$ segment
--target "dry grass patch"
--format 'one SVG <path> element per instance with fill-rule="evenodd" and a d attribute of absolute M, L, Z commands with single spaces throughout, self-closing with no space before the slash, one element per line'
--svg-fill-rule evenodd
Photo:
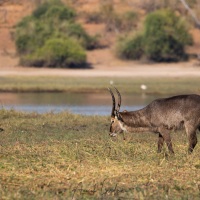
<path fill-rule="evenodd" d="M 156 154 L 156 146 L 157 136 L 153 134 L 129 134 L 124 142 L 121 137 L 112 140 L 108 135 L 109 123 L 108 117 L 74 115 L 69 113 L 62 113 L 56 114 L 50 113 L 41 115 L 34 113 L 26 114 L 12 111 L 0 110 L 1 126 L 6 130 L 1 133 L 0 148 L 0 195 L 2 199 L 113 199 L 122 199 L 126 198 L 143 199 L 198 199 L 200 194 L 200 177 L 199 173 L 200 167 L 199 154 L 200 150 L 199 143 L 192 155 L 187 155 L 187 139 L 185 133 L 173 133 L 172 135 L 174 144 L 175 156 L 168 156 L 165 148 L 161 154 Z"/>

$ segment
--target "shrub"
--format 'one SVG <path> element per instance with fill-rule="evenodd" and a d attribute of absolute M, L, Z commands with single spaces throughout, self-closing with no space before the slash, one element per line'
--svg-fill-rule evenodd
<path fill-rule="evenodd" d="M 18 53 L 22 54 L 27 52 L 26 49 L 27 51 L 27 46 L 28 46 L 32 38 L 28 35 L 20 35 L 16 40 L 16 44 Z"/>
<path fill-rule="evenodd" d="M 57 6 L 51 6 L 47 11 L 44 16 L 44 17 L 48 19 L 52 19 L 56 20 L 55 19 L 63 21 L 61 20 L 74 20 L 75 14 L 74 10 L 70 9 L 72 8 Z"/>
<path fill-rule="evenodd" d="M 144 50 L 145 54 L 150 60 L 159 61 L 178 61 L 186 58 L 186 55 L 184 47 L 188 45 L 192 44 L 192 38 L 190 34 L 188 32 L 185 25 L 184 21 L 179 17 L 175 15 L 173 11 L 167 10 L 159 10 L 161 11 L 156 11 L 148 15 L 145 22 L 144 38 L 145 42 Z"/>
<path fill-rule="evenodd" d="M 48 0 L 43 3 L 40 3 L 37 9 L 33 11 L 33 16 L 38 19 L 44 16 L 49 10 L 50 9 L 52 8 L 50 7 L 57 6 L 62 7 L 64 6 L 60 0 Z"/>
<path fill-rule="evenodd" d="M 144 25 L 144 31 L 140 34 L 121 41 L 122 45 L 118 47 L 118 52 L 120 52 L 119 56 L 123 58 L 132 59 L 139 59 L 142 55 L 146 56 L 150 60 L 158 62 L 165 61 L 178 61 L 183 60 L 187 58 L 185 51 L 185 45 L 192 45 L 192 39 L 191 35 L 187 32 L 186 26 L 182 18 L 175 15 L 175 13 L 169 10 L 160 10 L 152 13 L 147 16 Z"/>
<path fill-rule="evenodd" d="M 80 67 L 85 64 L 86 60 L 86 55 L 84 49 L 79 45 L 77 41 L 70 38 L 64 40 L 59 38 L 55 38 L 57 39 L 51 39 L 47 40 L 44 46 L 39 49 L 33 54 L 24 56 L 21 61 L 24 65 L 40 66 L 55 67 L 59 67 L 63 68 L 70 67 Z"/>
<path fill-rule="evenodd" d="M 43 66 L 46 64 L 51 67 L 56 66 L 70 66 L 75 65 L 79 65 L 80 60 L 85 61 L 85 56 L 79 59 L 83 53 L 84 49 L 91 49 L 97 46 L 98 43 L 96 38 L 89 36 L 82 26 L 75 22 L 75 18 L 76 14 L 74 10 L 70 7 L 66 7 L 62 4 L 60 0 L 49 0 L 42 4 L 35 10 L 31 16 L 23 18 L 21 22 L 16 26 L 15 37 L 15 43 L 23 65 Z M 43 59 L 47 57 L 42 50 L 43 49 L 50 48 L 49 53 L 57 52 L 52 50 L 54 49 L 49 43 L 49 41 L 54 41 L 53 46 L 56 46 L 55 41 L 59 42 L 58 38 L 62 40 L 66 48 L 66 42 L 76 45 L 72 48 L 77 50 L 77 63 L 73 61 L 75 61 L 75 53 L 74 51 L 73 56 L 70 54 L 66 54 L 66 56 L 71 56 L 68 60 L 66 57 L 62 63 L 59 58 L 58 60 L 58 64 L 54 63 L 57 59 L 54 59 L 54 61 L 46 61 Z M 40 59 L 38 52 L 42 53 L 42 59 Z M 67 61 L 72 58 L 72 63 Z"/>
<path fill-rule="evenodd" d="M 48 3 L 44 3 L 44 4 L 39 5 L 37 9 L 33 12 L 33 16 L 36 18 L 38 18 L 38 19 L 42 17 L 42 15 L 44 15 L 47 11 L 49 8 L 49 4 Z"/>
<path fill-rule="evenodd" d="M 35 18 L 27 17 L 30 19 L 26 19 L 26 18 L 17 26 L 15 34 L 15 41 L 18 53 L 21 55 L 34 52 L 35 50 L 43 45 L 44 45 L 45 41 L 46 40 L 52 36 L 54 32 L 49 24 L 46 24 L 41 21 L 37 20 L 33 19 Z"/>
<path fill-rule="evenodd" d="M 94 49 L 97 45 L 98 47 L 98 43 L 97 40 L 95 36 L 92 37 L 88 35 L 81 25 L 76 23 L 71 23 L 67 25 L 67 30 L 68 30 L 67 32 L 68 36 L 73 37 L 78 40 L 81 45 L 85 48 L 89 50 L 90 49 Z"/>
<path fill-rule="evenodd" d="M 134 35 L 134 37 L 126 37 L 121 39 L 118 43 L 116 51 L 118 57 L 122 58 L 123 59 L 134 59 L 132 60 L 140 59 L 142 56 L 144 51 L 143 48 L 143 43 L 142 45 L 143 40 L 143 36 L 140 34 L 136 34 L 138 35 Z"/>

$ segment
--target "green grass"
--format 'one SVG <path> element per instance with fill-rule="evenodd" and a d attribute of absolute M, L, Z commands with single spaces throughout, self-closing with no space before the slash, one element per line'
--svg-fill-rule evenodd
<path fill-rule="evenodd" d="M 58 77 L 28 77 L 18 76 L 16 77 L 9 76 L 5 77 L 0 77 L 0 91 L 3 92 L 56 92 L 107 92 L 107 89 L 110 85 L 110 81 L 113 81 L 115 86 L 123 93 L 141 93 L 140 84 L 146 84 L 148 88 L 146 92 L 148 94 L 170 94 L 193 93 L 200 93 L 200 79 L 197 77 L 170 78 L 108 78 L 86 78 Z"/>
<path fill-rule="evenodd" d="M 1 199 L 199 199 L 200 191 L 200 162 L 199 158 L 200 144 L 198 144 L 192 156 L 187 154 L 187 138 L 185 132 L 172 133 L 175 156 L 167 156 L 167 151 L 165 148 L 161 154 L 156 154 L 157 146 L 157 135 L 153 134 L 127 134 L 125 142 L 121 136 L 113 140 L 108 135 L 110 117 L 76 115 L 64 112 L 57 114 L 49 113 L 45 114 L 29 113 L 29 114 L 12 111 L 0 110 L 0 126 L 6 130 L 0 133 L 1 137 L 0 142 L 0 193 Z"/>

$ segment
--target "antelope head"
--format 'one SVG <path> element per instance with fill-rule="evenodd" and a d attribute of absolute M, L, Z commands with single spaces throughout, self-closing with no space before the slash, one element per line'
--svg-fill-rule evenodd
<path fill-rule="evenodd" d="M 118 90 L 114 87 L 114 88 L 116 91 L 118 95 L 118 101 L 117 106 L 116 108 L 115 101 L 115 97 L 111 89 L 109 87 L 108 89 L 111 95 L 112 99 L 112 104 L 113 102 L 112 106 L 111 117 L 110 132 L 109 135 L 113 137 L 117 136 L 117 133 L 122 133 L 124 130 L 122 124 L 123 122 L 120 112 L 119 112 L 121 104 L 121 96 Z"/>

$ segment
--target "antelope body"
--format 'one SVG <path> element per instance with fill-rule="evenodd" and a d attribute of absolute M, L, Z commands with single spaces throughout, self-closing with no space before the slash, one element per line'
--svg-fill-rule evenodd
<path fill-rule="evenodd" d="M 158 134 L 158 152 L 161 152 L 164 142 L 167 144 L 170 153 L 174 153 L 171 140 L 170 133 L 173 130 L 177 130 L 185 128 L 189 141 L 189 145 L 188 150 L 190 154 L 192 152 L 197 143 L 197 139 L 196 132 L 200 127 L 200 96 L 195 94 L 187 95 L 183 95 L 175 96 L 167 98 L 157 99 L 152 102 L 148 105 L 142 109 L 135 111 L 127 112 L 129 111 L 119 112 L 121 104 L 121 96 L 118 90 L 115 88 L 117 92 L 118 96 L 118 104 L 116 109 L 115 106 L 115 98 L 112 90 L 108 88 L 112 96 L 113 104 L 111 115 L 110 136 L 115 136 L 119 133 L 124 132 L 153 132 Z"/>

